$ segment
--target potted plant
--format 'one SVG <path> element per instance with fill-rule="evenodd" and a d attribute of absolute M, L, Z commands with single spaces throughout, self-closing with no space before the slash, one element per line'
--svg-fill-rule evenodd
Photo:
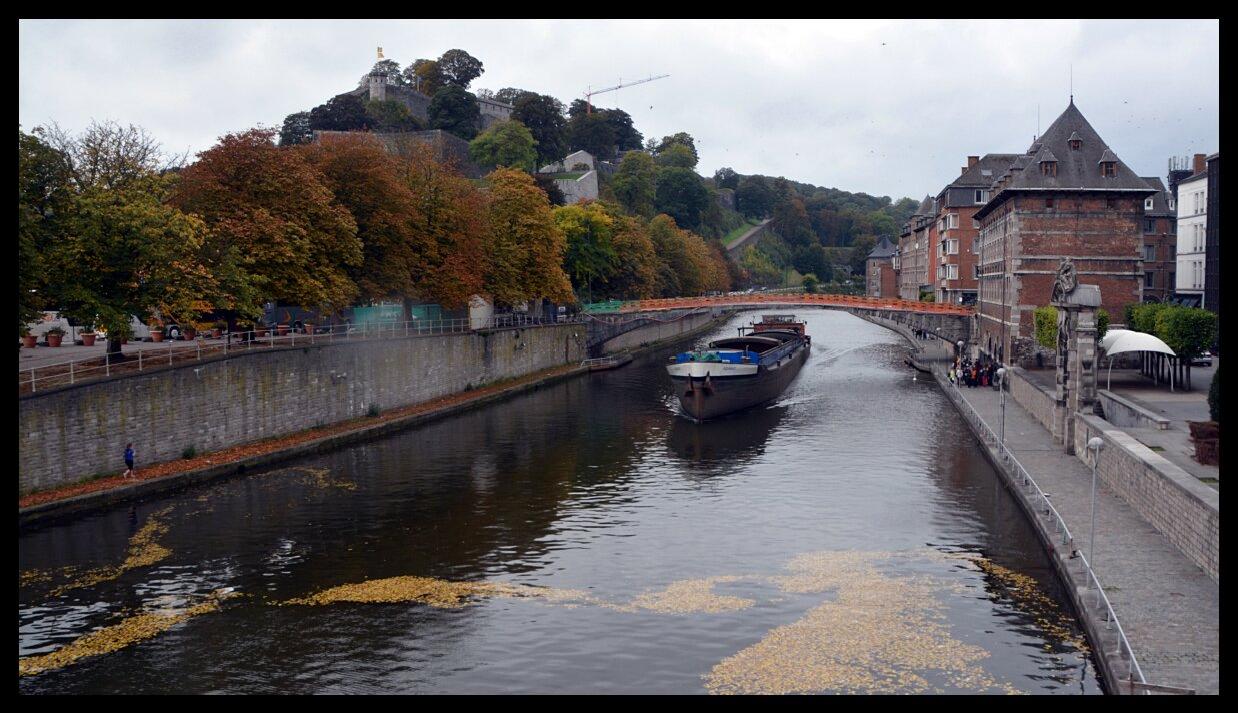
<path fill-rule="evenodd" d="M 268 333 L 268 328 L 264 325 L 260 324 L 255 326 L 255 337 L 260 338 L 266 337 Z"/>
<path fill-rule="evenodd" d="M 276 324 L 276 332 L 277 336 L 284 336 L 288 334 L 289 328 L 288 324 Z"/>
<path fill-rule="evenodd" d="M 191 341 L 195 339 L 197 334 L 197 328 L 190 324 L 185 324 L 183 327 L 183 339 L 186 341 Z"/>
<path fill-rule="evenodd" d="M 47 331 L 46 336 L 47 342 L 49 347 L 60 347 L 62 339 L 65 333 L 64 329 L 58 326 L 55 326 Z"/>
<path fill-rule="evenodd" d="M 163 326 L 161 322 L 155 321 L 151 323 L 150 330 L 151 341 L 157 343 L 162 342 L 164 337 Z"/>
<path fill-rule="evenodd" d="M 30 334 L 28 327 L 22 326 L 19 331 L 22 341 L 22 346 L 26 348 L 35 348 L 37 344 L 37 336 Z"/>
<path fill-rule="evenodd" d="M 84 329 L 79 334 L 82 340 L 83 346 L 89 347 L 94 345 L 97 337 L 97 335 L 94 331 L 93 325 L 88 325 L 82 328 Z"/>

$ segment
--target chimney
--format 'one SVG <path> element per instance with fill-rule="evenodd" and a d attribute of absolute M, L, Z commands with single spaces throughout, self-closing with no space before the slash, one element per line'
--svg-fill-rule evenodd
<path fill-rule="evenodd" d="M 979 156 L 968 156 L 967 159 L 968 167 L 969 169 L 975 166 L 979 162 L 980 158 Z"/>
<path fill-rule="evenodd" d="M 1205 173 L 1207 169 L 1206 162 L 1206 154 L 1198 153 L 1194 155 L 1193 164 L 1194 174 Z"/>

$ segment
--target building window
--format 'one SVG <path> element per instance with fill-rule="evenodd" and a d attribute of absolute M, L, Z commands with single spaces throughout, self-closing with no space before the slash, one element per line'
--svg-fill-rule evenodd
<path fill-rule="evenodd" d="M 946 227 L 949 229 L 954 229 L 959 227 L 958 214 L 948 214 L 947 219 Z"/>
<path fill-rule="evenodd" d="M 1168 232 L 1176 235 L 1176 221 L 1169 221 Z"/>
<path fill-rule="evenodd" d="M 1147 233 L 1151 233 L 1155 232 L 1155 219 L 1145 219 L 1144 232 Z"/>
<path fill-rule="evenodd" d="M 1154 288 L 1154 272 L 1145 272 L 1144 288 Z"/>
<path fill-rule="evenodd" d="M 1176 202 L 1174 199 L 1170 198 L 1169 200 L 1168 198 L 1168 209 L 1172 211 L 1176 210 Z"/>
<path fill-rule="evenodd" d="M 1076 150 L 1074 151 L 1080 150 L 1081 146 L 1081 140 L 1077 139 L 1069 140 L 1069 145 L 1071 150 Z"/>
<path fill-rule="evenodd" d="M 1101 173 L 1103 177 L 1112 177 L 1116 176 L 1116 162 L 1109 161 L 1101 162 Z"/>
<path fill-rule="evenodd" d="M 1057 176 L 1057 161 L 1042 161 L 1040 164 L 1042 175 L 1049 176 Z"/>
<path fill-rule="evenodd" d="M 977 204 L 982 204 L 988 201 L 988 191 L 982 190 L 976 190 L 974 193 L 974 202 Z"/>
<path fill-rule="evenodd" d="M 1117 199 L 1109 196 L 1106 200 L 1106 207 L 1109 209 L 1115 209 L 1117 206 Z"/>
<path fill-rule="evenodd" d="M 1054 208 L 1054 198 L 1048 196 L 1045 200 L 1045 208 Z"/>
<path fill-rule="evenodd" d="M 1154 202 L 1153 198 L 1146 198 L 1144 206 L 1146 210 L 1152 210 L 1154 206 Z"/>
<path fill-rule="evenodd" d="M 1156 247 L 1153 245 L 1144 245 L 1144 260 L 1147 262 L 1154 262 L 1155 260 Z"/>

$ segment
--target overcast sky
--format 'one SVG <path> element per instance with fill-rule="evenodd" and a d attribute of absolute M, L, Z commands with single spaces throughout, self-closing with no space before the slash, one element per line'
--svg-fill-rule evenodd
<path fill-rule="evenodd" d="M 1024 151 L 1038 129 L 1047 127 L 1068 103 L 1071 64 L 1076 104 L 1118 156 L 1141 175 L 1165 176 L 1167 157 L 1219 151 L 1219 37 L 1217 21 L 584 21 L 21 21 L 19 121 L 25 130 L 52 121 L 76 131 L 97 118 L 145 126 L 171 151 L 204 151 L 222 134 L 261 124 L 278 127 L 287 114 L 310 108 L 354 87 L 375 61 L 376 45 L 402 65 L 461 47 L 484 62 L 485 72 L 470 88 L 518 87 L 556 96 L 566 104 L 587 90 L 658 73 L 671 77 L 598 96 L 595 105 L 621 107 L 647 139 L 685 130 L 696 138 L 704 176 L 723 166 L 875 195 L 923 197 L 954 179 L 968 154 Z"/>

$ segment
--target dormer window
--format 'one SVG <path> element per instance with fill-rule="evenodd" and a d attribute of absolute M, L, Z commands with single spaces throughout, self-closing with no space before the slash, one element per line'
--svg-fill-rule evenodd
<path fill-rule="evenodd" d="M 1040 166 L 1042 175 L 1047 176 L 1057 176 L 1057 161 L 1041 161 Z"/>
<path fill-rule="evenodd" d="M 1112 177 L 1116 176 L 1116 162 L 1110 161 L 1105 161 L 1100 163 L 1101 169 L 1101 175 L 1104 177 Z"/>
<path fill-rule="evenodd" d="M 1082 140 L 1076 132 L 1072 132 L 1071 136 L 1069 137 L 1068 142 L 1069 146 L 1072 151 L 1077 151 L 1081 149 Z"/>
<path fill-rule="evenodd" d="M 1153 198 L 1147 198 L 1144 205 L 1146 210 L 1152 210 L 1154 206 Z"/>

